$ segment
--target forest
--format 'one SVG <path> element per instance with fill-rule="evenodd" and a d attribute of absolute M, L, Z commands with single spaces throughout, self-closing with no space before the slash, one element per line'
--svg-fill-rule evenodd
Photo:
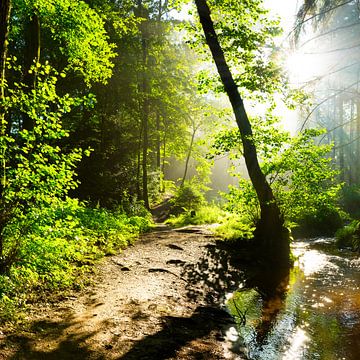
<path fill-rule="evenodd" d="M 0 0 L 0 359 L 308 359 L 356 359 L 360 351 L 359 255 L 360 251 L 360 133 L 359 58 L 360 8 L 357 0 L 309 0 L 284 2 L 263 0 Z M 97 312 L 91 313 L 91 295 Z"/>

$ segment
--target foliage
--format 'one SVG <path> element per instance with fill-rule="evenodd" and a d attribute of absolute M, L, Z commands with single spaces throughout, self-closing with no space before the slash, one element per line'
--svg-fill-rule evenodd
<path fill-rule="evenodd" d="M 188 211 L 197 210 L 201 205 L 205 203 L 205 198 L 203 193 L 199 187 L 195 182 L 191 182 L 187 181 L 182 186 L 178 187 L 172 199 L 170 200 L 172 205 L 171 208 L 171 213 L 178 214 L 184 211 Z"/>
<path fill-rule="evenodd" d="M 44 39 L 43 51 L 49 54 L 48 58 L 56 60 L 50 65 L 69 73 L 74 73 L 81 76 L 87 85 L 97 82 L 105 82 L 111 76 L 113 64 L 111 62 L 115 55 L 114 50 L 114 45 L 108 43 L 108 36 L 104 27 L 104 22 L 100 15 L 84 1 L 58 0 L 46 1 L 48 0 L 14 0 L 13 9 L 12 24 L 10 36 L 10 40 L 20 44 L 19 37 L 26 30 L 25 25 L 35 13 L 39 18 L 40 24 Z M 60 67 L 55 67 L 60 60 L 63 62 Z M 48 49 L 49 45 L 52 49 Z"/>
<path fill-rule="evenodd" d="M 337 244 L 340 248 L 342 248 L 346 247 L 351 248 L 355 251 L 356 251 L 360 252 L 360 222 L 358 221 L 353 221 L 348 225 L 338 230 L 335 235 Z"/>
<path fill-rule="evenodd" d="M 272 187 L 282 212 L 289 226 L 291 226 L 305 218 L 318 217 L 328 218 L 328 214 L 336 213 L 338 194 L 342 186 L 335 181 L 337 173 L 331 166 L 331 160 L 328 156 L 331 146 L 327 145 L 316 145 L 315 138 L 323 132 L 316 130 L 306 130 L 293 137 L 279 127 L 277 118 L 273 117 L 270 112 L 265 119 L 255 119 L 254 124 L 254 141 L 257 146 L 261 161 L 262 169 Z M 254 223 L 259 219 L 260 214 L 256 194 L 250 182 L 239 175 L 234 167 L 233 174 L 239 178 L 239 186 L 231 186 L 228 193 L 224 195 L 228 201 L 227 209 L 241 215 Z M 231 129 L 227 131 L 222 131 L 213 143 L 213 156 L 230 152 L 237 161 L 241 156 L 238 151 L 240 140 L 236 130 Z M 334 226 L 338 225 L 340 221 L 335 221 Z"/>
<path fill-rule="evenodd" d="M 347 185 L 345 186 L 344 186 L 341 192 L 341 198 L 340 200 L 342 208 L 352 216 L 355 218 L 360 218 L 360 189 L 359 185 Z"/>
<path fill-rule="evenodd" d="M 201 205 L 196 211 L 186 211 L 178 215 L 172 215 L 166 222 L 166 223 L 176 227 L 180 227 L 190 225 L 203 225 L 205 224 L 214 225 L 211 229 L 215 235 L 225 240 L 251 239 L 253 236 L 253 232 L 255 228 L 249 220 L 236 214 L 224 210 L 216 204 Z"/>
<path fill-rule="evenodd" d="M 296 221 L 295 228 L 291 230 L 295 238 L 303 237 L 330 236 L 333 236 L 338 229 L 342 227 L 347 214 L 342 211 L 337 207 L 330 204 L 320 205 L 319 203 L 319 207 L 310 211 L 304 211 L 304 214 L 299 215 Z"/>
<path fill-rule="evenodd" d="M 220 226 L 215 228 L 215 234 L 221 238 L 225 240 L 230 240 L 230 241 L 242 239 L 253 239 L 253 233 L 255 229 L 254 225 L 246 218 L 237 214 L 228 213 L 228 216 L 223 221 Z"/>
<path fill-rule="evenodd" d="M 90 266 L 98 259 L 107 254 L 112 254 L 132 242 L 139 233 L 148 230 L 152 222 L 147 218 L 137 216 L 129 217 L 122 212 L 111 212 L 105 209 L 87 207 L 74 199 L 67 198 L 63 200 L 52 201 L 51 205 L 40 208 L 34 208 L 20 221 L 12 223 L 8 228 L 8 233 L 13 233 L 24 227 L 28 229 L 19 246 L 15 262 L 8 274 L 0 276 L 0 319 L 5 320 L 10 320 L 15 316 L 14 311 L 19 309 L 48 291 L 61 290 L 68 288 L 78 288 L 87 283 L 83 275 L 90 271 Z"/>
<path fill-rule="evenodd" d="M 278 19 L 271 18 L 261 1 L 255 0 L 246 1 L 236 0 L 215 1 L 211 0 L 206 2 L 211 11 L 215 29 L 234 78 L 241 91 L 255 93 L 259 96 L 264 96 L 279 88 L 281 77 L 279 70 L 272 58 L 273 38 L 281 33 Z M 188 41 L 195 50 L 204 55 L 205 59 L 209 59 L 209 54 L 204 49 L 205 39 L 199 23 L 184 24 L 189 34 Z M 218 76 L 207 70 L 199 72 L 199 85 L 202 91 L 206 93 L 210 89 L 217 91 L 223 91 L 223 87 L 220 82 Z"/>
<path fill-rule="evenodd" d="M 186 211 L 178 215 L 172 215 L 166 222 L 166 223 L 176 227 L 191 225 L 214 224 L 222 223 L 228 214 L 218 206 L 214 204 L 208 204 L 206 205 L 202 205 L 198 207 L 196 211 Z"/>
<path fill-rule="evenodd" d="M 87 100 L 72 98 L 67 95 L 61 97 L 56 94 L 57 73 L 47 64 L 43 66 L 37 64 L 38 80 L 38 87 L 27 93 L 22 84 L 15 84 L 15 88 L 7 89 L 8 95 L 5 99 L 5 112 L 13 112 L 20 111 L 26 114 L 34 121 L 35 125 L 31 131 L 23 130 L 7 135 L 3 128 L 0 144 L 1 149 L 0 158 L 0 176 L 2 180 L 0 207 L 1 218 L 0 229 L 0 273 L 7 272 L 16 255 L 20 240 L 27 227 L 19 228 L 19 231 L 13 233 L 7 229 L 22 220 L 32 208 L 48 206 L 53 202 L 66 196 L 70 190 L 77 186 L 74 169 L 81 159 L 83 151 L 79 148 L 65 151 L 59 146 L 63 138 L 68 137 L 68 132 L 61 126 L 61 117 L 76 105 L 84 104 Z"/>

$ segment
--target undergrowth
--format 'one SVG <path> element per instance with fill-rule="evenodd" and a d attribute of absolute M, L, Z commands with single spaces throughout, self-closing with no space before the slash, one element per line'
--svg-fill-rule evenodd
<path fill-rule="evenodd" d="M 336 239 L 337 246 L 341 248 L 350 248 L 354 251 L 356 251 L 360 252 L 360 222 L 355 220 L 348 225 L 338 230 L 335 235 Z"/>
<path fill-rule="evenodd" d="M 245 239 L 249 239 L 253 238 L 253 233 L 255 228 L 250 222 L 238 215 L 234 214 L 229 214 L 225 219 L 219 226 L 215 228 L 215 234 L 221 238 L 225 240 L 233 241 L 234 240 Z"/>
<path fill-rule="evenodd" d="M 215 235 L 225 240 L 249 239 L 253 237 L 254 228 L 247 219 L 245 219 L 239 215 L 226 211 L 214 204 L 201 206 L 196 210 L 187 210 L 177 216 L 173 215 L 165 222 L 175 227 L 180 227 L 189 225 L 218 224 L 213 230 Z"/>
<path fill-rule="evenodd" d="M 189 210 L 185 209 L 181 214 L 177 215 L 171 215 L 167 221 L 166 219 L 166 223 L 171 225 L 175 227 L 179 227 L 189 225 L 213 224 L 217 223 L 221 223 L 227 217 L 227 213 L 215 205 L 203 205 L 194 210 Z"/>
<path fill-rule="evenodd" d="M 26 305 L 47 294 L 72 288 L 79 289 L 85 285 L 87 280 L 85 275 L 90 272 L 93 264 L 103 256 L 113 254 L 133 242 L 138 234 L 150 228 L 151 224 L 150 217 L 128 216 L 121 211 L 114 212 L 101 208 L 88 208 L 72 198 L 65 201 L 59 201 L 46 208 L 32 210 L 19 222 L 9 224 L 4 235 L 6 239 L 5 245 L 13 246 L 13 242 L 18 242 L 16 257 L 14 262 L 7 274 L 0 275 L 0 322 L 19 319 L 19 315 Z"/>

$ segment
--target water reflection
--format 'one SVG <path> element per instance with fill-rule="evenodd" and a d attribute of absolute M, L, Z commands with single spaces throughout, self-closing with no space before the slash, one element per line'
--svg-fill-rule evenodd
<path fill-rule="evenodd" d="M 297 264 L 288 274 L 284 273 L 280 274 L 269 283 L 270 272 L 262 272 L 250 279 L 245 289 L 235 292 L 227 303 L 230 310 L 237 320 L 238 324 L 238 331 L 246 347 L 249 359 L 273 360 L 284 359 L 288 360 L 293 359 L 305 360 L 320 359 L 330 360 L 334 359 L 359 359 L 360 349 L 360 296 L 359 292 L 360 274 L 360 264 L 353 254 L 340 252 L 332 247 L 331 242 L 322 240 L 315 242 L 300 242 L 295 244 L 293 251 L 298 258 Z"/>

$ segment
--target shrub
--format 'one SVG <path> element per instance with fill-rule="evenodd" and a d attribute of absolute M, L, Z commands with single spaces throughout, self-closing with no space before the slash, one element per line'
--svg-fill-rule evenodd
<path fill-rule="evenodd" d="M 294 237 L 312 237 L 324 235 L 327 236 L 333 236 L 338 229 L 342 227 L 344 214 L 338 209 L 334 207 L 328 207 L 324 206 L 314 210 L 310 212 L 306 212 L 301 216 L 297 220 L 297 226 L 292 230 Z"/>
<path fill-rule="evenodd" d="M 360 252 L 360 222 L 358 221 L 353 221 L 348 225 L 338 230 L 335 235 L 336 239 L 336 243 L 338 247 L 343 248 L 345 247 L 352 248 L 352 250 Z"/>
<path fill-rule="evenodd" d="M 171 200 L 172 205 L 171 208 L 171 214 L 179 214 L 184 211 L 196 210 L 202 205 L 206 203 L 205 198 L 203 193 L 199 189 L 196 185 L 190 182 L 186 182 L 178 188 L 174 196 Z"/>
<path fill-rule="evenodd" d="M 220 226 L 215 229 L 215 234 L 225 240 L 230 240 L 249 239 L 253 238 L 253 233 L 255 229 L 251 222 L 244 218 L 240 216 L 235 214 L 231 214 L 226 218 Z"/>
<path fill-rule="evenodd" d="M 227 215 L 227 213 L 216 205 L 212 204 L 213 205 L 205 205 L 201 206 L 195 211 L 186 211 L 181 214 L 177 216 L 171 216 L 166 222 L 166 223 L 176 227 L 191 225 L 212 224 L 219 223 L 223 222 Z"/>
<path fill-rule="evenodd" d="M 360 189 L 359 185 L 347 185 L 349 186 L 344 186 L 341 193 L 341 204 L 343 209 L 354 217 L 356 218 L 360 218 Z"/>

